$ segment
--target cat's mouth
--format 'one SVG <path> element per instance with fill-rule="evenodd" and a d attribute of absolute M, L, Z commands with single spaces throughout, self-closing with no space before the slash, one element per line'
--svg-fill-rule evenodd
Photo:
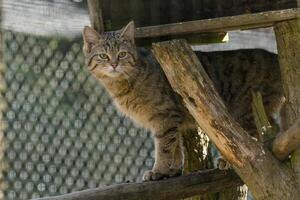
<path fill-rule="evenodd" d="M 118 77 L 123 73 L 121 71 L 116 68 L 110 68 L 107 72 L 110 77 Z"/>
<path fill-rule="evenodd" d="M 112 73 L 119 73 L 119 70 L 115 68 L 109 68 L 109 72 Z"/>

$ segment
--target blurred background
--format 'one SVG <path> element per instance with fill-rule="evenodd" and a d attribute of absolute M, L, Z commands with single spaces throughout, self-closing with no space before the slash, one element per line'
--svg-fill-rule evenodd
<path fill-rule="evenodd" d="M 2 0 L 1 4 L 3 64 L 0 65 L 0 86 L 1 96 L 0 107 L 1 117 L 0 148 L 1 170 L 0 199 L 15 200 L 20 200 L 67 193 L 84 189 L 128 181 L 140 181 L 143 171 L 152 168 L 154 148 L 150 134 L 146 131 L 137 127 L 129 120 L 120 115 L 116 110 L 104 89 L 88 72 L 85 68 L 82 47 L 81 31 L 84 25 L 90 25 L 86 1 L 80 0 Z M 195 50 L 210 51 L 255 48 L 262 48 L 276 54 L 276 47 L 273 30 L 268 28 L 252 31 L 242 31 L 229 32 L 229 42 L 221 44 L 197 45 L 192 46 Z M 106 20 L 106 27 L 113 30 L 122 26 L 129 19 L 125 18 L 123 22 L 113 24 L 112 21 Z M 136 10 L 135 1 L 123 1 L 128 3 L 131 10 Z M 110 5 L 111 11 L 110 16 L 121 11 L 122 7 L 117 10 Z M 156 12 L 154 7 L 149 12 Z M 123 14 L 130 13 L 123 9 Z M 129 14 L 125 16 L 131 18 Z"/>

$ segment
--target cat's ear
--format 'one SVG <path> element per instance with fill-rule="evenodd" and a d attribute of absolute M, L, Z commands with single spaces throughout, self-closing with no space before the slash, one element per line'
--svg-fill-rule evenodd
<path fill-rule="evenodd" d="M 82 35 L 83 33 L 84 48 L 83 46 L 84 53 L 90 53 L 92 48 L 95 44 L 97 44 L 101 38 L 101 37 L 93 28 L 86 26 L 85 26 L 83 30 L 83 31 Z"/>
<path fill-rule="evenodd" d="M 130 21 L 125 27 L 121 29 L 121 32 L 120 37 L 122 37 L 126 39 L 127 40 L 132 41 L 130 42 L 134 43 L 134 38 L 135 28 L 134 21 Z"/>

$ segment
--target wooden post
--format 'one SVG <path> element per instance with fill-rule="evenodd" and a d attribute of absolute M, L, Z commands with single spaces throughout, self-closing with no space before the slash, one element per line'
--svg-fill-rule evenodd
<path fill-rule="evenodd" d="M 285 113 L 286 125 L 285 129 L 292 125 L 297 118 L 300 117 L 300 19 L 295 19 L 293 20 L 277 23 L 274 29 L 275 31 L 277 43 L 278 52 L 278 56 L 281 70 L 282 80 L 284 92 L 286 98 Z M 300 149 L 295 151 L 292 157 L 292 162 L 293 168 L 296 173 L 298 183 L 300 184 Z M 300 14 L 297 16 L 300 17 Z"/>
<path fill-rule="evenodd" d="M 89 0 L 87 1 L 88 5 L 89 13 L 92 27 L 99 33 L 104 33 L 104 25 L 102 15 L 102 1 L 100 0 Z"/>
<path fill-rule="evenodd" d="M 198 131 L 191 131 L 187 133 L 183 134 L 183 138 L 185 150 L 185 155 L 184 174 L 189 173 L 198 170 L 203 170 L 213 168 L 213 159 L 210 154 L 211 148 L 210 140 L 205 132 L 199 129 Z M 204 194 L 200 196 L 196 196 L 191 198 L 185 199 L 183 200 L 242 200 L 246 200 L 247 196 L 247 190 L 248 192 L 247 186 L 243 185 L 243 186 L 228 188 L 218 193 L 212 193 Z"/>
<path fill-rule="evenodd" d="M 187 108 L 199 125 L 208 135 L 215 144 L 225 158 L 232 166 L 249 188 L 256 200 L 294 200 L 299 199 L 300 193 L 298 188 L 292 171 L 287 166 L 280 163 L 261 143 L 254 140 L 248 135 L 230 115 L 208 76 L 190 46 L 185 41 L 180 40 L 153 44 L 153 51 L 174 90 L 181 95 Z"/>
<path fill-rule="evenodd" d="M 183 134 L 183 142 L 185 149 L 184 173 L 184 174 L 188 174 L 195 171 L 208 169 L 213 168 L 213 163 L 209 153 L 210 149 L 209 143 L 209 139 L 205 133 L 203 131 L 199 130 L 191 130 L 187 133 Z M 210 193 L 209 193 L 201 195 L 190 198 L 183 200 L 214 200 L 217 198 L 216 194 Z"/>

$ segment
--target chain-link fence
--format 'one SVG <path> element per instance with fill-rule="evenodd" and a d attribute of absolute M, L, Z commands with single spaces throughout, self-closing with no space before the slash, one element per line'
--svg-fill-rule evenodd
<path fill-rule="evenodd" d="M 1 72 L 7 85 L 2 90 L 1 105 L 5 105 L 3 116 L 5 124 L 3 141 L 5 145 L 3 150 L 4 156 L 2 162 L 3 174 L 1 188 L 3 192 L 2 199 L 13 200 L 19 200 L 66 193 L 113 183 L 140 180 L 143 171 L 152 167 L 153 163 L 153 143 L 149 133 L 144 130 L 136 128 L 131 121 L 119 115 L 111 102 L 109 97 L 101 85 L 85 69 L 83 56 L 81 50 L 81 39 L 70 40 L 59 38 L 43 38 L 5 31 L 4 36 L 5 45 L 4 52 L 5 69 Z"/>

